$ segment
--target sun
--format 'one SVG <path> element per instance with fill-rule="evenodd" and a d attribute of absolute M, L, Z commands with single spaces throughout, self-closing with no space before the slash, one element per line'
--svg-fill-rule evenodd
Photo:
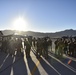
<path fill-rule="evenodd" d="M 16 18 L 15 18 L 13 22 L 13 29 L 21 31 L 26 31 L 27 25 L 27 21 L 24 19 L 26 18 L 20 17 Z"/>

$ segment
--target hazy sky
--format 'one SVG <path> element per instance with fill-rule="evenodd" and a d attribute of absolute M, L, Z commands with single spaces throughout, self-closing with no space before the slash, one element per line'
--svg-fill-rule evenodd
<path fill-rule="evenodd" d="M 19 19 L 17 22 L 19 22 L 19 25 L 19 26 L 18 25 L 16 27 L 15 29 L 18 27 L 18 29 L 21 29 L 19 28 L 20 26 L 21 27 L 20 25 L 22 22 L 26 21 L 24 22 L 28 22 L 23 24 L 25 24 L 25 27 L 24 27 L 26 31 L 31 30 L 29 31 L 44 32 L 52 32 L 61 31 L 67 29 L 76 29 L 76 0 L 0 0 L 0 28 L 1 30 L 8 29 L 14 29 L 15 26 L 13 28 L 13 21 L 14 23 L 16 19 L 17 20 L 20 17 L 22 17 L 22 20 L 20 24 Z M 16 25 L 16 23 L 14 24 Z"/>

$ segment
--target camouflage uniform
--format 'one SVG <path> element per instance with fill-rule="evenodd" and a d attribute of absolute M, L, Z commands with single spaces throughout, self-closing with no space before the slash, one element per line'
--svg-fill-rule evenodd
<path fill-rule="evenodd" d="M 22 42 L 21 38 L 20 40 L 19 38 L 17 41 L 17 53 L 20 57 L 21 54 Z"/>
<path fill-rule="evenodd" d="M 25 49 L 26 57 L 30 57 L 30 53 L 31 47 L 29 40 L 25 40 L 24 42 L 24 46 L 26 46 L 26 51 Z"/>
<path fill-rule="evenodd" d="M 63 39 L 60 39 L 58 45 L 58 56 L 59 58 L 63 56 L 63 54 L 64 44 L 62 40 Z"/>
<path fill-rule="evenodd" d="M 54 42 L 55 46 L 55 53 L 57 56 L 58 52 L 58 39 Z"/>
<path fill-rule="evenodd" d="M 47 38 L 44 38 L 43 45 L 44 52 L 43 50 L 44 56 L 46 58 L 48 58 L 48 45 Z"/>
<path fill-rule="evenodd" d="M 37 40 L 37 50 L 36 55 L 37 57 L 42 55 L 42 41 L 39 37 Z"/>
<path fill-rule="evenodd" d="M 69 55 L 72 55 L 73 57 L 74 53 L 74 42 L 71 40 L 69 44 Z"/>

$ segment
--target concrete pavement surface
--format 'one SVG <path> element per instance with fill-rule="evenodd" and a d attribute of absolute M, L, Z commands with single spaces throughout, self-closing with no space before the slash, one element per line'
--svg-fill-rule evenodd
<path fill-rule="evenodd" d="M 30 55 L 32 56 L 30 58 L 26 58 L 26 56 L 24 52 L 24 57 L 20 56 L 16 56 L 15 54 L 15 56 L 11 56 L 8 54 L 1 52 L 0 53 L 0 75 L 76 75 L 76 61 L 72 60 L 72 61 L 68 66 L 67 62 L 71 59 L 67 57 L 66 57 L 62 59 L 55 58 L 57 57 L 53 54 L 49 52 L 49 57 L 50 58 L 46 59 L 42 56 L 40 58 L 36 58 L 36 57 L 33 51 L 31 51 Z"/>

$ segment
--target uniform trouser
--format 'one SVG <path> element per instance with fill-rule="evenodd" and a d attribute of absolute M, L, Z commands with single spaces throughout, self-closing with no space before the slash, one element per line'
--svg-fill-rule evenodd
<path fill-rule="evenodd" d="M 61 56 L 62 58 L 63 54 L 63 49 L 58 49 L 58 56 L 60 57 Z"/>
<path fill-rule="evenodd" d="M 40 48 L 38 48 L 36 54 L 37 56 L 42 54 L 42 49 Z"/>
<path fill-rule="evenodd" d="M 64 54 L 67 54 L 68 50 L 67 52 L 67 48 L 64 48 Z"/>
<path fill-rule="evenodd" d="M 51 46 L 51 52 L 52 50 L 52 44 Z"/>
<path fill-rule="evenodd" d="M 20 55 L 21 55 L 21 48 L 17 48 L 17 54 Z"/>
<path fill-rule="evenodd" d="M 74 56 L 74 52 L 75 53 L 73 48 L 72 52 L 72 56 Z"/>
<path fill-rule="evenodd" d="M 26 49 L 25 53 L 26 51 L 26 57 L 30 57 L 30 49 Z"/>
<path fill-rule="evenodd" d="M 9 49 L 9 51 L 10 55 L 14 55 L 14 49 Z"/>
<path fill-rule="evenodd" d="M 55 49 L 55 53 L 57 56 L 58 52 L 58 49 L 56 47 Z"/>
<path fill-rule="evenodd" d="M 48 56 L 48 48 L 47 48 L 45 49 L 44 50 L 44 55 L 46 59 Z"/>
<path fill-rule="evenodd" d="M 74 57 L 76 57 L 76 50 L 74 50 Z"/>
<path fill-rule="evenodd" d="M 69 48 L 69 55 L 74 55 L 74 48 Z"/>

